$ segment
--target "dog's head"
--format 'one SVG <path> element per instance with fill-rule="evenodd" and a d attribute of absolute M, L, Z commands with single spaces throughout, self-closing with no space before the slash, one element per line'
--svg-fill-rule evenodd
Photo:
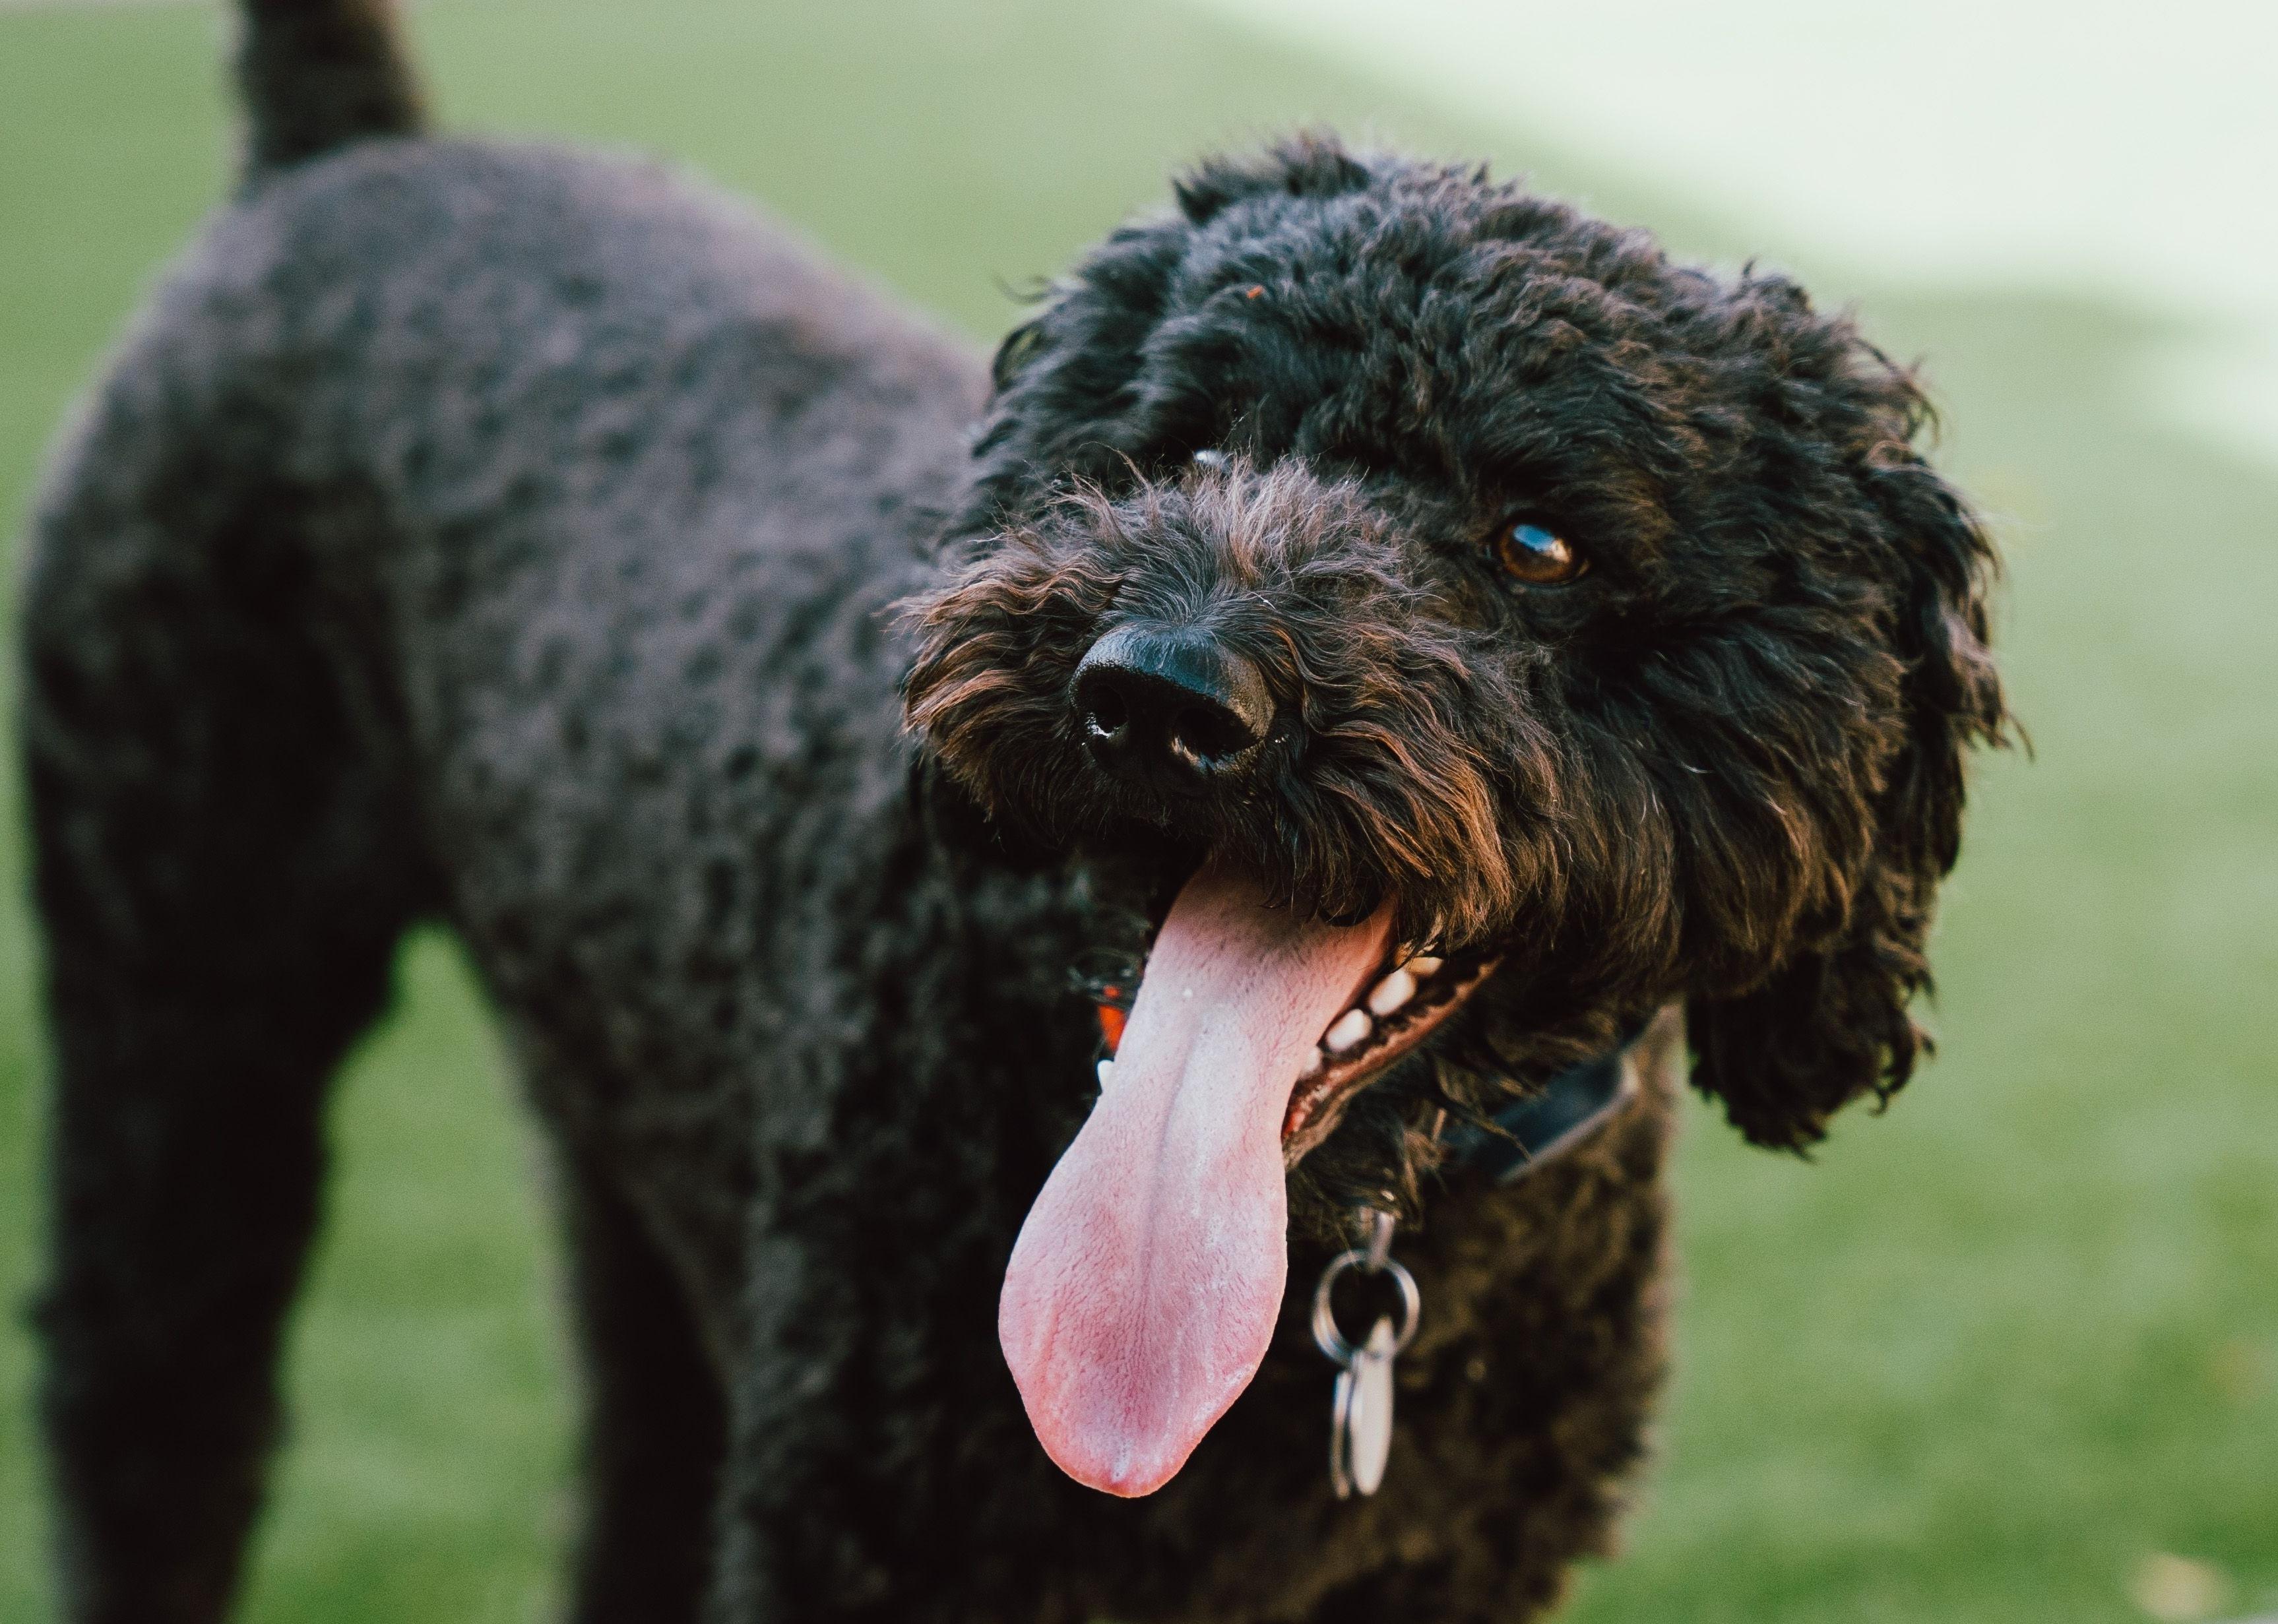
<path fill-rule="evenodd" d="M 1985 639 L 1991 549 L 1966 506 L 1915 449 L 1927 409 L 1911 377 L 1785 280 L 1673 265 L 1649 240 L 1470 172 L 1367 158 L 1308 139 L 1249 164 L 1209 164 L 1180 187 L 1177 216 L 1119 230 L 1004 347 L 949 576 L 911 610 L 919 644 L 907 712 L 938 765 L 1013 841 L 1067 850 L 1130 904 L 1126 952 L 1148 963 L 1112 1083 L 1033 1213 L 1007 1280 L 1005 1341 L 1048 1445 L 1086 1482 L 1136 1493 L 1164 1481 L 1255 1366 L 1280 1289 L 1285 1199 L 1314 1214 L 1362 1193 L 1403 1199 L 1431 1160 L 1434 1112 L 1476 1113 L 1598 1048 L 1673 997 L 1686 1001 L 1699 1082 L 1757 1143 L 1806 1147 L 1845 1102 L 1900 1086 L 1923 1042 L 1910 1017 L 1936 885 L 1956 857 L 1965 747 L 2002 736 L 2005 709 Z M 1116 1358 L 1106 1325 L 1158 1339 L 1192 1340 L 1181 1377 L 1069 1377 Z M 1240 1330 L 1198 1332 L 1170 1300 L 1207 1293 Z M 1120 1257 L 1146 1284 L 1098 1286 Z"/>

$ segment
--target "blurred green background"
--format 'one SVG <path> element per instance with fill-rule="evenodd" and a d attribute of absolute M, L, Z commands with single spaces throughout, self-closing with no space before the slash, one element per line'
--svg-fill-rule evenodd
<path fill-rule="evenodd" d="M 1880 1121 L 1858 1114 L 1811 1166 L 1747 1151 L 1700 1109 L 1680 1165 L 1684 1272 L 1678 1376 L 1623 1560 L 1584 1574 L 1576 1620 L 2177 1620 L 2278 1613 L 2278 460 L 2192 423 L 2144 382 L 2175 346 L 2210 336 L 2114 297 L 1963 277 L 1891 279 L 1732 203 L 1591 160 L 1592 149 L 1406 75 L 1395 83 L 1287 28 L 1157 0 L 875 0 L 833 7 L 689 0 L 432 0 L 415 25 L 440 113 L 452 127 L 576 137 L 670 155 L 763 202 L 866 273 L 985 339 L 1013 318 L 1003 288 L 1059 269 L 1196 151 L 1315 119 L 1426 152 L 1493 161 L 1721 263 L 1756 252 L 1801 271 L 1826 300 L 1856 300 L 1887 347 L 1923 358 L 1950 424 L 1940 456 L 1995 515 L 2010 564 L 2001 644 L 2037 757 L 1988 760 L 1938 940 L 1940 1058 Z M 342 1081 L 328 1228 L 293 1335 L 294 1425 L 243 1613 L 254 1620 L 530 1620 L 546 1616 L 567 1514 L 569 1385 L 539 1163 L 478 1000 L 450 942 L 430 936 L 406 949 L 397 1010 Z M 226 188 L 232 137 L 210 6 L 0 7 L 0 527 L 19 530 L 42 447 L 149 277 Z M 36 1276 L 42 1064 L 13 754 L 0 776 L 0 1294 L 19 1302 Z M 49 1618 L 28 1340 L 16 1315 L 0 1332 L 0 1620 Z"/>

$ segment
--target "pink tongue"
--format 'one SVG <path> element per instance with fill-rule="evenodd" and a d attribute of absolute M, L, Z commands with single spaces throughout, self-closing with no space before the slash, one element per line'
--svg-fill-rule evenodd
<path fill-rule="evenodd" d="M 999 1339 L 1039 1439 L 1052 1460 L 1081 1483 L 1121 1496 L 1148 1495 L 1167 1481 L 1256 1373 L 1270 1339 L 1287 1277 L 1285 1186 L 1279 1132 L 1295 1082 L 1311 1065 L 1320 1032 L 1354 1000 L 1389 946 L 1389 909 L 1355 928 L 1299 921 L 1245 876 L 1208 865 L 1181 889 L 1158 937 L 1114 1062 L 1112 1082 L 1038 1195 L 1013 1249 L 999 1307 Z"/>

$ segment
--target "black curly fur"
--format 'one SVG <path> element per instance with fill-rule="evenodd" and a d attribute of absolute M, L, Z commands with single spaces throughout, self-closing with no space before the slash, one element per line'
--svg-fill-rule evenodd
<path fill-rule="evenodd" d="M 1525 1035 L 1591 1012 L 1689 1000 L 1701 1082 L 1758 1143 L 1806 1146 L 1847 1099 L 1902 1085 L 1923 1041 L 1906 1010 L 1928 976 L 1922 951 L 1934 888 L 1957 852 L 1963 750 L 2002 735 L 2003 701 L 1984 644 L 1991 550 L 1966 507 L 1913 449 L 1929 412 L 1915 380 L 1785 280 L 1750 274 L 1730 285 L 1667 261 L 1649 241 L 1472 172 L 1349 154 L 1314 137 L 1244 165 L 1219 161 L 1181 187 L 1181 215 L 1119 231 L 1000 351 L 959 570 L 921 605 L 911 713 L 963 785 L 1026 832 L 1113 846 L 1135 818 L 1075 748 L 1068 674 L 1102 626 L 1140 617 L 1206 626 L 1265 670 L 1295 721 L 1271 745 L 1267 789 L 1181 831 L 1196 843 L 1232 848 L 1302 900 L 1348 915 L 1393 897 L 1409 937 L 1503 952 L 1495 1010 L 1523 1004 Z M 1515 514 L 1541 516 L 1585 548 L 1591 573 L 1559 591 L 1515 590 L 1496 574 L 1490 539 Z M 1205 447 L 1240 454 L 1223 474 L 1189 467 Z"/>
<path fill-rule="evenodd" d="M 57 1061 L 44 1398 L 73 1619 L 188 1624 L 226 1613 L 277 1422 L 277 1339 L 317 1208 L 325 1079 L 380 1004 L 394 942 L 423 916 L 460 930 L 501 1011 L 561 1165 L 591 1415 L 580 1620 L 1517 1620 L 1552 1604 L 1575 1557 L 1603 1550 L 1661 1370 L 1664 1149 L 1688 1024 L 1699 1083 L 1760 1143 L 1808 1146 L 1842 1102 L 1905 1081 L 1934 887 L 1956 854 L 1963 749 L 2004 727 L 1984 624 L 1991 553 L 1967 509 L 1913 449 L 1924 414 L 1915 382 L 1786 282 L 1672 266 L 1649 242 L 1475 173 L 1348 153 L 1323 137 L 1194 172 L 1173 214 L 1118 231 L 999 352 L 995 370 L 840 279 L 741 211 L 655 171 L 408 136 L 417 103 L 375 6 L 252 5 L 253 179 L 164 284 L 59 451 L 39 506 L 24 612 L 24 728 Z M 1370 1087 L 1293 1175 L 1292 1298 L 1260 1376 L 1165 1491 L 1132 1503 L 1077 1489 L 1038 1450 L 996 1346 L 996 1293 L 1022 1215 L 1090 1104 L 1091 987 L 1128 980 L 1170 891 L 1206 850 L 1246 861 L 1300 905 L 1342 917 L 1389 899 L 1410 938 L 1502 956 L 1498 971 L 1427 1047 Z M 1211 629 L 1264 672 L 1283 719 L 1242 794 L 1173 812 L 1092 772 L 1070 734 L 1069 674 L 1104 628 L 1137 615 Z M 1301 1300 L 1357 1200 L 1391 1196 L 1426 1304 L 1385 1494 L 1340 1504 L 1324 1471 L 1328 1383 Z M 1643 1098 L 1582 1149 L 1510 1189 L 1441 1162 L 1441 1114 L 1479 1117 L 1655 1012 Z M 1519 511 L 1555 522 L 1592 560 L 1570 587 L 1523 589 L 1496 573 L 1491 535 Z M 363 89 L 310 101 L 321 70 Z"/>

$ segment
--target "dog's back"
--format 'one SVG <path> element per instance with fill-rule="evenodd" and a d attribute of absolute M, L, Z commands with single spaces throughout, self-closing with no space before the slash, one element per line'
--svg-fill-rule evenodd
<path fill-rule="evenodd" d="M 761 918 L 754 898 L 696 892 L 826 844 L 859 866 L 866 834 L 817 805 L 892 796 L 867 779 L 892 770 L 893 674 L 878 619 L 954 475 L 982 378 L 979 360 L 832 277 L 738 209 L 651 169 L 421 138 L 416 92 L 378 0 L 249 0 L 241 71 L 251 115 L 244 187 L 155 294 L 59 448 L 36 513 L 24 601 L 24 726 L 56 1064 L 44 1414 L 57 1475 L 69 1617 L 208 1621 L 226 1611 L 278 1420 L 278 1338 L 318 1209 L 325 1079 L 385 1001 L 394 943 L 417 917 L 447 914 L 481 943 L 484 969 L 508 1003 L 561 1012 L 534 1084 L 556 1115 L 570 1115 L 564 1033 L 608 1044 L 592 986 L 655 973 L 655 944 L 626 919 L 680 919 L 673 955 L 720 950 L 724 917 Z M 721 1429 L 716 1327 L 692 1324 L 640 1224 L 570 1169 L 589 1336 L 615 1339 L 619 1380 L 652 1390 L 636 1425 L 596 1399 L 597 1444 L 673 1462 L 598 1510 L 631 1527 L 584 1588 L 595 1615 L 669 1616 L 697 1584 Z M 739 1155 L 728 1099 L 648 1135 L 654 1154 Z M 672 1267 L 703 1269 L 742 1243 L 723 1211 Z M 689 1011 L 711 1041 L 682 1055 L 693 1075 L 727 1039 L 710 1009 Z M 728 691 L 779 695 L 759 713 L 721 702 Z M 644 841 L 642 824 L 698 831 L 678 842 Z"/>

